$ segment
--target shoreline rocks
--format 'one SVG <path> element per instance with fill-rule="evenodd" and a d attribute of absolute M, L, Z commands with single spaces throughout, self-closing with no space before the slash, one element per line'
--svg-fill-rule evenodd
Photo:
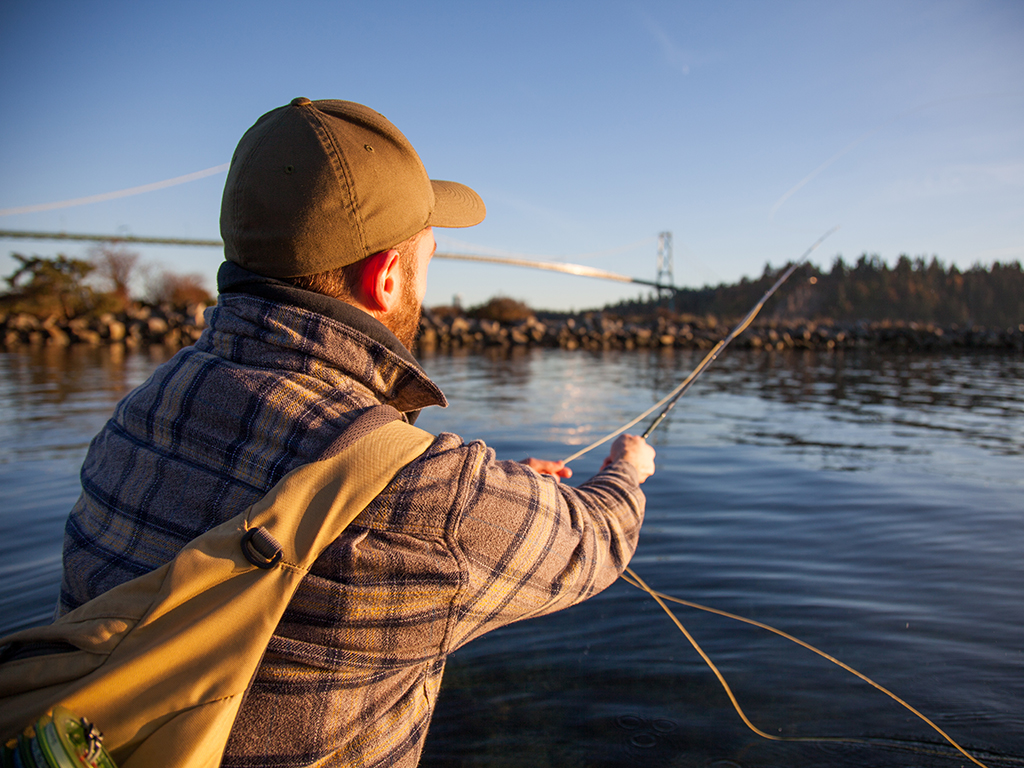
<path fill-rule="evenodd" d="M 475 350 L 519 347 L 557 348 L 567 350 L 618 350 L 676 348 L 709 350 L 732 330 L 732 325 L 711 318 L 655 318 L 635 323 L 598 311 L 571 317 L 531 317 L 515 322 L 475 319 L 461 315 L 443 316 L 424 310 L 417 347 L 422 351 Z M 774 350 L 800 349 L 837 350 L 860 348 L 902 351 L 983 350 L 995 352 L 1024 352 L 1024 322 L 1013 328 L 1000 328 L 907 322 L 867 322 L 845 323 L 766 319 L 752 325 L 732 342 L 735 348 Z M 121 313 L 66 319 L 20 313 L 0 314 L 0 348 L 10 351 L 19 347 L 122 344 L 131 349 L 157 345 L 175 349 L 195 343 L 205 326 L 203 303 L 182 308 L 135 306 Z"/>
<path fill-rule="evenodd" d="M 119 313 L 107 313 L 92 317 L 76 317 L 68 319 L 51 316 L 43 318 L 27 313 L 0 314 L 0 348 L 11 350 L 23 346 L 69 346 L 75 344 L 95 346 L 110 344 L 122 344 L 131 349 L 159 345 L 175 349 L 190 345 L 198 339 L 205 325 L 203 315 L 206 305 L 196 304 L 184 308 L 138 305 Z"/>
<path fill-rule="evenodd" d="M 662 317 L 639 323 L 626 321 L 599 313 L 543 321 L 534 316 L 520 322 L 502 323 L 459 316 L 442 319 L 425 310 L 418 343 L 422 350 L 481 349 L 496 347 L 540 347 L 570 350 L 620 350 L 665 348 L 710 349 L 732 331 L 732 325 L 717 322 L 714 318 L 675 320 Z M 773 350 L 874 348 L 904 351 L 937 351 L 959 349 L 982 349 L 990 351 L 1024 352 L 1024 323 L 1012 328 L 941 326 L 928 323 L 869 322 L 845 323 L 765 320 L 752 325 L 731 343 L 738 348 Z"/>

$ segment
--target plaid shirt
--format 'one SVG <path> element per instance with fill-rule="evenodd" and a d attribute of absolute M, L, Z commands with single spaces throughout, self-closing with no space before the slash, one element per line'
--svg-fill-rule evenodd
<path fill-rule="evenodd" d="M 448 654 L 477 636 L 508 623 L 558 610 L 584 600 L 615 581 L 635 549 L 645 503 L 633 467 L 618 461 L 578 488 L 557 483 L 516 462 L 498 461 L 485 445 L 442 433 L 424 455 L 406 467 L 322 555 L 299 588 L 278 627 L 237 718 L 222 763 L 226 766 L 414 766 L 418 761 Z M 195 346 L 181 351 L 124 400 L 92 444 L 82 470 L 82 494 L 66 525 L 61 614 L 115 585 L 160 566 L 197 535 L 253 504 L 290 470 L 316 459 L 363 410 L 384 401 L 404 412 L 445 403 L 444 396 L 382 325 L 347 305 L 330 309 L 334 317 L 249 294 L 227 293 L 208 315 L 209 326 Z"/>

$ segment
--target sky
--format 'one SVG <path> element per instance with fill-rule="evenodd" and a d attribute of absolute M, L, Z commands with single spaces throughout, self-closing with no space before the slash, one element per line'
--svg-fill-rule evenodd
<path fill-rule="evenodd" d="M 903 253 L 961 266 L 1024 260 L 1024 4 L 1018 0 L 803 2 L 558 2 L 350 2 L 177 0 L 173 3 L 5 0 L 0 5 L 0 229 L 216 239 L 224 171 L 148 192 L 88 204 L 18 213 L 10 210 L 136 188 L 225 165 L 242 133 L 262 114 L 299 96 L 356 100 L 384 113 L 413 142 L 432 178 L 460 180 L 478 190 L 489 208 L 485 223 L 470 229 L 434 230 L 440 251 L 579 263 L 646 280 L 655 279 L 658 233 L 672 232 L 674 280 L 681 287 L 730 283 L 797 258 L 825 231 L 840 226 L 810 258 L 820 267 L 874 253 L 891 264 Z M 537 308 L 578 310 L 648 294 L 639 286 L 516 268 L 435 259 L 430 269 L 426 305 L 479 304 L 496 295 L 512 296 Z M 202 274 L 211 290 L 223 254 L 215 248 L 133 247 L 152 268 Z M 11 253 L 86 257 L 88 244 L 0 238 L 0 276 L 14 271 Z"/>

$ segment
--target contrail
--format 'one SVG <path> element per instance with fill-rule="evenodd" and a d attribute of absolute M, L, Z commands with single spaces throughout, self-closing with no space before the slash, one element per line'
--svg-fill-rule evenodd
<path fill-rule="evenodd" d="M 0 216 L 28 213 L 51 210 L 88 204 L 136 195 L 185 183 L 226 171 L 229 167 L 229 162 L 217 166 L 162 181 L 112 192 L 55 202 L 10 208 L 0 210 Z"/>
<path fill-rule="evenodd" d="M 844 156 L 856 146 L 909 113 L 914 111 L 909 109 L 906 113 L 902 113 L 856 138 L 845 146 L 838 152 L 805 176 L 793 187 L 777 200 L 771 208 L 771 214 L 768 218 L 775 218 L 775 214 L 785 201 L 797 194 L 800 188 L 826 168 Z"/>
<path fill-rule="evenodd" d="M 1012 93 L 985 93 L 937 99 L 927 102 L 908 109 L 883 122 L 860 136 L 821 164 L 780 197 L 771 208 L 770 218 L 774 218 L 775 214 L 789 198 L 824 170 L 841 157 L 875 134 L 906 116 L 942 103 L 1020 95 Z"/>
<path fill-rule="evenodd" d="M 786 192 L 778 199 L 771 209 L 770 218 L 774 218 L 775 214 L 789 198 L 834 162 L 886 126 L 899 118 L 894 118 L 862 135 L 825 161 Z"/>

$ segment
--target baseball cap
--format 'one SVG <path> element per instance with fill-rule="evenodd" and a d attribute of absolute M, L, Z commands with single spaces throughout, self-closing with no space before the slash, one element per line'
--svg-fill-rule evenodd
<path fill-rule="evenodd" d="M 467 227 L 481 223 L 487 211 L 478 193 L 457 182 L 431 180 L 413 146 L 395 126 L 376 111 L 351 101 L 297 99 L 262 116 L 242 137 L 232 159 L 223 194 L 220 223 L 226 259 L 261 275 L 282 278 L 312 274 L 348 265 L 400 243 L 427 227 Z"/>

